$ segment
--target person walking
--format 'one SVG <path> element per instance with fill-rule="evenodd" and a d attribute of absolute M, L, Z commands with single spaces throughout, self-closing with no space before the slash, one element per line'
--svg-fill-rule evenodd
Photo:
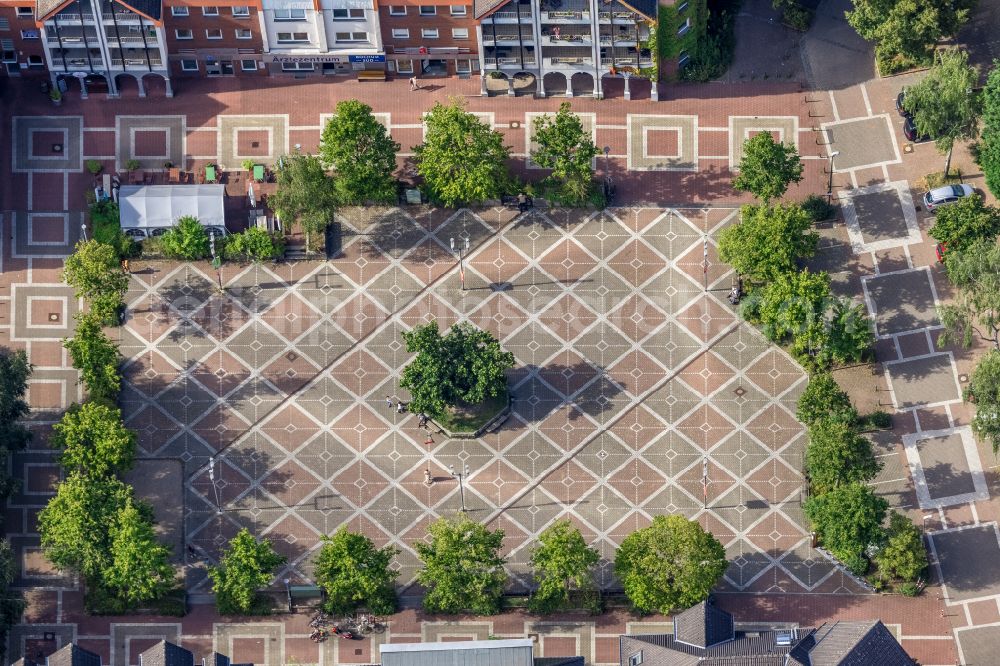
<path fill-rule="evenodd" d="M 414 91 L 420 88 L 417 78 L 413 76 L 409 79 L 410 87 L 410 91 Z"/>
<path fill-rule="evenodd" d="M 401 401 L 397 400 L 397 407 L 396 409 L 397 413 L 404 413 L 405 409 L 404 405 Z"/>
<path fill-rule="evenodd" d="M 393 407 L 393 402 L 390 396 L 386 395 L 385 398 L 387 405 L 390 409 Z"/>

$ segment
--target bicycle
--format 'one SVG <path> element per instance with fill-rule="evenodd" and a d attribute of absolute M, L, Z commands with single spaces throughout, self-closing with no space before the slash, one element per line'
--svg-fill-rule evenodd
<path fill-rule="evenodd" d="M 312 619 L 309 624 L 310 627 L 317 628 L 326 627 L 330 623 L 329 618 L 325 613 L 321 611 L 315 615 Z"/>
<path fill-rule="evenodd" d="M 386 625 L 382 619 L 377 617 L 372 614 L 360 614 L 357 619 L 357 627 L 362 634 L 371 633 L 381 633 L 385 631 Z"/>

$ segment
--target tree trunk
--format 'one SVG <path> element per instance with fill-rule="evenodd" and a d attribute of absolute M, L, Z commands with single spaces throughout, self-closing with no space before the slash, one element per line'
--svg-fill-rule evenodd
<path fill-rule="evenodd" d="M 949 176 L 950 170 L 950 166 L 954 144 L 954 141 L 952 141 L 947 155 L 946 166 L 944 176 L 947 179 Z"/>

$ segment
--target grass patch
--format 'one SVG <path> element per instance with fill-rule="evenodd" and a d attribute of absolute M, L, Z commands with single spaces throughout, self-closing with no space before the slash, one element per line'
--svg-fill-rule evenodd
<path fill-rule="evenodd" d="M 957 168 L 950 170 L 947 175 L 943 171 L 930 173 L 926 175 L 917 181 L 918 188 L 928 190 L 947 185 L 958 184 L 963 183 L 961 170 Z"/>
<path fill-rule="evenodd" d="M 499 397 L 489 398 L 484 402 L 474 405 L 462 405 L 448 408 L 445 413 L 435 419 L 440 426 L 451 432 L 475 432 L 487 424 L 490 420 L 507 407 L 509 399 L 508 393 L 505 389 Z"/>

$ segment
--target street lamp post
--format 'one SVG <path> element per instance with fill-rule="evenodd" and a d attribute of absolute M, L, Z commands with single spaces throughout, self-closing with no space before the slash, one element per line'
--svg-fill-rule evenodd
<path fill-rule="evenodd" d="M 829 160 L 828 175 L 829 173 L 828 184 L 828 189 L 827 196 L 832 200 L 832 182 L 834 166 L 834 158 L 840 154 L 839 151 L 831 151 L 828 156 Z"/>
<path fill-rule="evenodd" d="M 463 480 L 468 475 L 470 470 L 468 465 L 466 464 L 461 471 L 456 471 L 453 464 L 449 466 L 449 472 L 453 477 L 458 479 L 460 488 L 461 508 L 463 514 L 466 510 L 464 498 L 464 485 Z"/>
<path fill-rule="evenodd" d="M 82 222 L 80 226 L 82 239 L 85 243 L 87 241 L 87 237 L 86 224 Z"/>
<path fill-rule="evenodd" d="M 464 250 L 461 245 L 457 251 L 459 257 L 460 275 L 461 290 L 465 291 L 464 253 L 468 253 L 470 246 L 470 240 L 467 236 L 464 240 Z M 450 247 L 452 252 L 456 253 L 455 237 L 450 237 Z"/>
<path fill-rule="evenodd" d="M 209 459 L 209 476 L 210 482 L 213 488 L 217 507 L 217 513 L 221 515 L 222 510 L 218 487 L 215 481 L 215 474 L 214 469 L 215 465 L 214 456 Z"/>
<path fill-rule="evenodd" d="M 221 274 L 221 259 L 216 256 L 215 241 L 215 233 L 214 229 L 209 229 L 210 237 L 210 251 L 212 258 L 212 266 L 216 269 L 219 286 L 219 290 L 223 291 L 223 286 Z"/>

